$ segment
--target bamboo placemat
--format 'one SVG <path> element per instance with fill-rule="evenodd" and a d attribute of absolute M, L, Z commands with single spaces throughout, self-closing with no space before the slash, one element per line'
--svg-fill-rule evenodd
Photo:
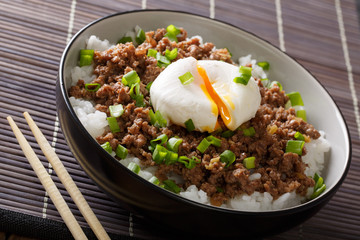
<path fill-rule="evenodd" d="M 132 236 L 143 239 L 169 239 L 170 237 L 150 229 L 144 221 L 118 206 L 89 179 L 79 166 L 69 150 L 56 118 L 55 89 L 56 76 L 61 55 L 64 48 L 71 36 L 88 23 L 96 19 L 112 13 L 140 9 L 166 9 L 186 11 L 221 20 L 252 32 L 282 49 L 301 63 L 325 86 L 340 108 L 347 122 L 352 138 L 352 164 L 346 180 L 331 201 L 315 216 L 303 224 L 289 231 L 268 239 L 360 239 L 360 173 L 360 120 L 359 116 L 360 80 L 360 34 L 355 0 L 318 0 L 314 1 L 278 0 L 264 0 L 256 1 L 234 0 L 223 1 L 207 0 L 188 1 L 184 0 L 173 1 L 157 0 L 120 0 L 90 1 L 68 0 L 64 1 L 18 0 L 7 1 L 1 0 L 0 5 L 0 230 L 43 239 L 66 239 L 71 237 L 62 220 L 21 151 L 6 121 L 6 116 L 12 115 L 48 170 L 87 235 L 91 238 L 95 237 L 60 182 L 43 156 L 22 116 L 23 111 L 29 112 L 54 148 L 103 225 L 113 239 L 125 239 Z"/>

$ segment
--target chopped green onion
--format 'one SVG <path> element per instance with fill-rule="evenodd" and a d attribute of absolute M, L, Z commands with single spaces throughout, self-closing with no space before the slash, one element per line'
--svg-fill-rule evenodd
<path fill-rule="evenodd" d="M 234 162 L 236 157 L 234 153 L 230 150 L 226 150 L 221 154 L 220 155 L 220 160 L 221 162 L 226 163 L 226 167 L 228 167 Z"/>
<path fill-rule="evenodd" d="M 221 132 L 221 137 L 228 138 L 232 137 L 235 133 L 233 131 L 229 130 L 226 131 L 225 130 L 222 134 Z"/>
<path fill-rule="evenodd" d="M 202 153 L 204 153 L 211 144 L 206 138 L 204 138 L 197 147 L 198 150 Z"/>
<path fill-rule="evenodd" d="M 251 77 L 252 68 L 251 67 L 241 66 L 240 65 L 239 71 L 241 74 L 250 75 Z"/>
<path fill-rule="evenodd" d="M 158 144 L 163 145 L 168 140 L 168 136 L 166 134 L 162 134 L 157 137 L 157 138 L 150 141 L 150 145 L 154 147 Z"/>
<path fill-rule="evenodd" d="M 94 49 L 81 49 L 80 51 L 80 55 L 89 55 L 93 57 L 94 53 Z"/>
<path fill-rule="evenodd" d="M 170 61 L 175 59 L 177 57 L 178 53 L 178 49 L 176 48 L 172 49 L 171 51 L 168 49 L 166 49 L 165 53 L 165 57 L 167 57 Z"/>
<path fill-rule="evenodd" d="M 177 186 L 175 182 L 171 180 L 167 179 L 169 180 L 165 180 L 163 181 L 164 187 L 164 188 L 177 194 L 181 191 L 181 188 Z"/>
<path fill-rule="evenodd" d="M 164 67 L 162 66 L 166 67 L 170 64 L 170 60 L 165 56 L 164 56 L 160 54 L 162 53 L 158 52 L 157 51 L 156 58 L 158 62 L 157 65 L 160 67 Z"/>
<path fill-rule="evenodd" d="M 302 150 L 305 142 L 304 141 L 296 140 L 288 140 L 287 143 L 285 152 L 290 152 L 295 153 L 301 156 L 302 154 Z"/>
<path fill-rule="evenodd" d="M 313 199 L 317 197 L 323 192 L 324 192 L 326 188 L 326 184 L 325 186 L 324 181 L 322 177 L 320 177 L 316 172 L 313 178 L 315 182 L 314 191 L 310 198 Z"/>
<path fill-rule="evenodd" d="M 246 129 L 241 130 L 243 131 L 243 135 L 245 136 L 249 136 L 250 137 L 254 136 L 256 132 L 255 131 L 254 127 L 250 127 Z"/>
<path fill-rule="evenodd" d="M 314 192 L 311 196 L 310 198 L 313 199 L 317 197 L 326 190 L 326 186 L 324 183 L 321 187 L 314 191 Z"/>
<path fill-rule="evenodd" d="M 109 142 L 106 142 L 100 146 L 106 151 L 111 154 L 112 152 L 112 148 Z"/>
<path fill-rule="evenodd" d="M 177 44 L 178 41 L 177 36 L 174 34 L 170 32 L 167 33 L 163 36 L 166 37 L 171 41 L 173 42 L 174 40 Z"/>
<path fill-rule="evenodd" d="M 163 162 L 167 165 L 170 165 L 176 163 L 178 160 L 178 153 L 177 153 L 167 150 L 167 156 L 165 158 L 165 162 Z"/>
<path fill-rule="evenodd" d="M 181 32 L 179 28 L 178 28 L 172 24 L 168 26 L 167 25 L 166 31 L 171 33 L 175 35 L 175 36 L 179 34 L 181 33 L 179 32 Z"/>
<path fill-rule="evenodd" d="M 94 92 L 95 92 L 102 86 L 98 83 L 89 83 L 85 84 L 85 88 L 87 91 Z"/>
<path fill-rule="evenodd" d="M 150 89 L 153 83 L 153 81 L 151 82 L 146 85 L 146 88 L 149 92 L 150 90 Z"/>
<path fill-rule="evenodd" d="M 132 86 L 132 85 L 137 83 L 140 82 L 140 78 L 135 70 L 133 70 L 124 75 L 122 79 L 122 83 L 127 86 Z"/>
<path fill-rule="evenodd" d="M 243 165 L 246 167 L 244 168 L 251 169 L 255 168 L 255 157 L 248 157 L 243 160 Z"/>
<path fill-rule="evenodd" d="M 140 84 L 138 83 L 136 83 L 132 85 L 129 93 L 132 99 L 135 99 L 136 103 L 135 102 L 135 106 L 139 107 L 143 107 L 145 106 L 144 101 L 144 96 L 141 94 L 140 89 Z M 135 92 L 134 94 L 134 90 L 135 88 Z"/>
<path fill-rule="evenodd" d="M 291 102 L 291 105 L 294 106 L 304 106 L 304 104 L 302 100 L 301 96 L 299 92 L 292 92 L 287 94 L 286 94 L 289 98 Z"/>
<path fill-rule="evenodd" d="M 138 30 L 136 34 L 136 38 L 135 39 L 138 44 L 142 44 L 145 40 L 146 39 L 145 32 L 140 28 L 138 28 Z"/>
<path fill-rule="evenodd" d="M 269 62 L 265 61 L 261 62 L 259 62 L 256 64 L 264 69 L 262 70 L 269 70 L 270 65 Z"/>
<path fill-rule="evenodd" d="M 189 119 L 184 123 L 186 128 L 186 129 L 190 132 L 194 130 L 195 128 L 194 124 L 192 120 L 193 119 Z"/>
<path fill-rule="evenodd" d="M 125 36 L 121 38 L 118 42 L 118 44 L 121 44 L 119 43 L 124 44 L 128 42 L 132 42 L 132 40 L 133 42 L 132 37 L 128 36 Z"/>
<path fill-rule="evenodd" d="M 91 65 L 93 58 L 92 56 L 88 55 L 80 55 L 80 60 L 79 65 L 80 67 L 85 66 Z"/>
<path fill-rule="evenodd" d="M 84 66 L 91 65 L 93 58 L 94 54 L 94 50 L 92 49 L 81 49 L 80 52 L 80 58 L 79 65 L 80 67 Z"/>
<path fill-rule="evenodd" d="M 269 79 L 268 78 L 265 78 L 261 79 L 261 82 L 264 87 L 267 87 L 269 84 Z"/>
<path fill-rule="evenodd" d="M 251 77 L 251 75 L 242 74 L 241 76 L 237 77 L 236 77 L 232 80 L 236 83 L 239 83 L 245 85 L 245 87 L 248 83 Z"/>
<path fill-rule="evenodd" d="M 116 156 L 117 156 L 121 159 L 125 159 L 127 156 L 128 152 L 127 148 L 126 148 L 123 146 L 119 144 L 117 147 L 115 153 L 116 151 Z"/>
<path fill-rule="evenodd" d="M 168 150 L 164 147 L 158 144 L 159 145 L 156 145 L 155 149 L 152 155 L 152 158 L 155 163 L 159 164 L 163 162 L 163 161 L 167 159 L 166 158 L 168 154 Z"/>
<path fill-rule="evenodd" d="M 190 73 L 192 72 L 186 72 L 186 73 L 180 76 L 179 75 L 179 79 L 183 85 L 187 85 L 194 81 L 194 78 L 192 74 Z"/>
<path fill-rule="evenodd" d="M 180 162 L 184 164 L 186 168 L 191 169 L 195 167 L 197 163 L 200 163 L 201 161 L 201 160 L 194 156 L 191 159 L 185 156 L 180 156 L 178 160 L 178 162 Z"/>
<path fill-rule="evenodd" d="M 155 113 L 151 110 L 149 111 L 150 121 L 153 126 L 154 124 L 154 126 L 159 128 L 164 127 L 168 124 L 167 123 L 166 119 L 163 118 L 160 112 L 161 111 L 156 111 Z"/>
<path fill-rule="evenodd" d="M 115 117 L 107 117 L 107 120 L 110 128 L 113 133 L 120 132 L 121 130 L 119 126 Z"/>
<path fill-rule="evenodd" d="M 298 131 L 294 134 L 294 138 L 298 140 L 305 141 L 305 139 L 303 135 L 299 132 Z"/>
<path fill-rule="evenodd" d="M 109 109 L 111 117 L 119 117 L 123 114 L 124 110 L 122 104 L 116 104 L 118 105 L 113 105 L 109 106 Z"/>
<path fill-rule="evenodd" d="M 268 88 L 270 89 L 275 85 L 277 85 L 278 86 L 280 91 L 284 90 L 283 89 L 282 84 L 280 82 L 276 81 L 272 81 L 269 86 Z"/>
<path fill-rule="evenodd" d="M 133 162 L 130 162 L 127 168 L 134 172 L 134 173 L 138 174 L 140 171 L 140 166 L 137 164 Z"/>
<path fill-rule="evenodd" d="M 324 181 L 322 177 L 319 177 L 315 185 L 314 190 L 316 190 L 320 188 L 324 183 Z"/>
<path fill-rule="evenodd" d="M 156 58 L 157 52 L 157 50 L 153 49 L 148 49 L 147 57 L 148 56 Z"/>
<path fill-rule="evenodd" d="M 221 139 L 215 137 L 211 135 L 207 137 L 206 140 L 211 144 L 217 147 L 220 147 L 221 145 Z"/>
<path fill-rule="evenodd" d="M 159 185 L 160 183 L 160 182 L 158 178 L 154 176 L 152 176 L 149 180 L 149 182 L 154 183 L 152 184 Z"/>
<path fill-rule="evenodd" d="M 296 112 L 296 116 L 303 119 L 304 122 L 307 122 L 306 111 L 307 110 L 302 109 L 297 111 Z"/>
<path fill-rule="evenodd" d="M 172 151 L 177 153 L 179 149 L 179 147 L 183 140 L 180 138 L 173 137 L 169 139 L 167 143 L 167 148 Z"/>

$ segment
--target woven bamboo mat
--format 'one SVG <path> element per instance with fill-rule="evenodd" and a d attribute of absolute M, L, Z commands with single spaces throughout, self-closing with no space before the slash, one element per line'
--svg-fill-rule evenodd
<path fill-rule="evenodd" d="M 360 34 L 355 0 L 318 0 L 314 1 L 278 0 L 261 0 L 257 1 L 235 0 L 222 1 L 208 0 L 180 0 L 176 1 L 156 0 L 118 0 L 90 1 L 78 0 L 50 1 L 32 0 L 26 1 L 16 0 L 8 1 L 0 0 L 0 230 L 43 239 L 68 239 L 70 235 L 51 201 L 46 195 L 40 183 L 22 153 L 5 119 L 7 115 L 12 115 L 49 171 L 52 172 L 22 117 L 22 111 L 28 111 L 41 128 L 81 190 L 92 208 L 113 239 L 122 239 L 132 236 L 143 239 L 170 238 L 148 228 L 144 221 L 121 208 L 100 191 L 80 168 L 70 151 L 56 120 L 55 85 L 58 66 L 63 49 L 70 37 L 90 21 L 112 13 L 138 9 L 166 9 L 186 11 L 218 19 L 252 32 L 284 50 L 311 71 L 332 95 L 345 117 L 351 133 L 353 148 L 352 164 L 346 180 L 331 201 L 315 216 L 303 224 L 271 239 L 360 239 L 360 141 L 359 137 L 360 127 L 359 109 L 360 87 Z M 75 216 L 90 238 L 95 238 L 86 223 L 55 174 L 51 173 L 53 179 L 69 204 Z"/>

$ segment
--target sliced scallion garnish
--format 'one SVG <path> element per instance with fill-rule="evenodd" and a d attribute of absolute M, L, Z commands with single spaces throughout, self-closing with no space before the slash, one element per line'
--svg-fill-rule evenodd
<path fill-rule="evenodd" d="M 164 147 L 158 144 L 158 146 L 157 144 L 152 155 L 152 159 L 155 163 L 160 164 L 165 160 L 166 160 L 166 158 L 168 154 L 168 150 Z"/>
<path fill-rule="evenodd" d="M 168 180 L 164 180 L 163 182 L 164 186 L 164 188 L 177 194 L 181 191 L 181 188 L 177 186 L 175 182 L 169 179 Z"/>
<path fill-rule="evenodd" d="M 146 88 L 149 92 L 150 90 L 150 89 L 153 83 L 153 81 L 151 82 L 146 85 Z"/>
<path fill-rule="evenodd" d="M 270 66 L 269 62 L 265 61 L 261 62 L 259 62 L 256 64 L 264 69 L 262 70 L 269 70 Z"/>
<path fill-rule="evenodd" d="M 254 127 L 250 127 L 246 129 L 241 130 L 243 131 L 243 135 L 246 136 L 250 136 L 250 137 L 254 136 L 256 132 L 255 131 Z"/>
<path fill-rule="evenodd" d="M 189 119 L 184 123 L 186 128 L 186 129 L 190 132 L 194 130 L 195 128 L 194 124 L 192 120 L 193 119 Z"/>
<path fill-rule="evenodd" d="M 149 180 L 149 182 L 154 183 L 152 184 L 159 185 L 160 183 L 160 182 L 158 178 L 154 176 L 152 176 Z"/>
<path fill-rule="evenodd" d="M 111 154 L 112 152 L 112 148 L 109 142 L 106 142 L 100 146 L 106 151 Z"/>
<path fill-rule="evenodd" d="M 173 137 L 169 139 L 167 143 L 167 148 L 172 151 L 177 153 L 179 149 L 179 147 L 183 140 L 181 138 Z"/>
<path fill-rule="evenodd" d="M 80 67 L 84 66 L 91 65 L 93 58 L 94 54 L 94 50 L 92 49 L 81 49 L 80 52 L 80 58 L 79 65 Z"/>
<path fill-rule="evenodd" d="M 166 49 L 165 53 L 165 57 L 167 57 L 170 61 L 175 59 L 177 57 L 178 53 L 178 49 L 176 48 L 172 49 L 171 51 L 168 49 Z"/>
<path fill-rule="evenodd" d="M 180 162 L 184 164 L 186 168 L 191 169 L 195 167 L 197 163 L 200 163 L 201 161 L 201 160 L 194 156 L 191 158 L 189 158 L 185 156 L 180 156 L 178 160 L 178 162 Z"/>
<path fill-rule="evenodd" d="M 255 168 L 255 157 L 248 157 L 244 159 L 243 162 L 244 167 L 248 169 L 252 169 Z"/>
<path fill-rule="evenodd" d="M 290 152 L 295 153 L 301 156 L 302 154 L 302 150 L 305 142 L 304 141 L 296 140 L 288 140 L 286 145 L 286 149 L 285 152 Z"/>
<path fill-rule="evenodd" d="M 298 140 L 305 141 L 305 139 L 303 135 L 302 133 L 301 135 L 301 133 L 297 131 L 294 135 L 294 138 Z"/>
<path fill-rule="evenodd" d="M 228 130 L 226 131 L 225 131 L 221 133 L 221 137 L 228 138 L 232 137 L 235 133 L 233 131 L 229 130 Z"/>
<path fill-rule="evenodd" d="M 119 126 L 115 117 L 107 117 L 107 119 L 110 129 L 113 133 L 120 132 L 121 130 Z"/>
<path fill-rule="evenodd" d="M 138 44 L 142 44 L 145 40 L 146 38 L 144 30 L 139 27 L 137 27 L 136 39 L 135 37 L 135 39 Z"/>
<path fill-rule="evenodd" d="M 124 44 L 128 42 L 132 42 L 133 41 L 132 37 L 129 36 L 125 36 L 121 38 L 118 42 L 118 44 Z"/>
<path fill-rule="evenodd" d="M 156 58 L 158 62 L 157 65 L 160 67 L 164 67 L 162 66 L 166 67 L 170 64 L 170 60 L 165 56 L 164 56 L 160 54 L 162 53 L 158 52 L 157 51 Z"/>
<path fill-rule="evenodd" d="M 239 71 L 241 74 L 250 75 L 251 77 L 252 68 L 251 67 L 241 66 L 240 65 Z"/>
<path fill-rule="evenodd" d="M 95 92 L 102 86 L 98 83 L 88 83 L 86 84 L 85 85 L 85 89 L 90 92 Z"/>
<path fill-rule="evenodd" d="M 287 94 L 286 94 L 289 98 L 291 102 L 291 105 L 294 106 L 304 106 L 304 104 L 302 100 L 301 96 L 299 92 L 292 92 Z"/>
<path fill-rule="evenodd" d="M 313 178 L 315 182 L 314 190 L 312 195 L 311 195 L 310 199 L 313 199 L 317 197 L 323 192 L 326 190 L 326 186 L 322 177 L 320 177 L 316 172 Z"/>
<path fill-rule="evenodd" d="M 130 162 L 127 168 L 134 172 L 134 173 L 138 174 L 140 171 L 141 170 L 139 165 L 133 162 Z"/>
<path fill-rule="evenodd" d="M 296 116 L 302 119 L 303 119 L 304 122 L 307 122 L 306 111 L 307 110 L 301 109 L 297 111 L 296 112 Z"/>
<path fill-rule="evenodd" d="M 156 58 L 157 52 L 157 50 L 153 49 L 148 49 L 147 57 L 148 56 Z"/>
<path fill-rule="evenodd" d="M 225 150 L 224 152 L 220 154 L 220 161 L 226 164 L 225 166 L 228 167 L 235 161 L 236 157 L 234 153 L 230 150 Z"/>
<path fill-rule="evenodd" d="M 118 105 L 113 105 L 109 106 L 109 109 L 111 117 L 119 117 L 123 114 L 124 110 L 122 104 L 116 104 Z"/>
<path fill-rule="evenodd" d="M 175 36 L 179 34 L 181 32 L 179 28 L 178 28 L 172 24 L 170 25 L 168 25 L 166 29 L 166 31 L 171 33 L 175 35 Z"/>
<path fill-rule="evenodd" d="M 186 73 L 178 77 L 181 82 L 183 85 L 187 85 L 194 81 L 194 76 L 190 73 L 192 72 L 186 72 Z"/>
<path fill-rule="evenodd" d="M 245 87 L 248 83 L 251 77 L 251 75 L 242 74 L 241 76 L 237 77 L 236 77 L 232 80 L 236 83 L 239 83 L 245 85 Z"/>
<path fill-rule="evenodd" d="M 127 156 L 128 152 L 127 148 L 126 148 L 123 146 L 119 144 L 116 149 L 115 151 L 116 155 L 117 156 L 121 159 L 125 159 Z"/>
<path fill-rule="evenodd" d="M 211 135 L 207 137 L 206 136 L 206 140 L 212 145 L 217 146 L 215 147 L 220 147 L 221 145 L 221 139 L 215 137 Z"/>
<path fill-rule="evenodd" d="M 197 147 L 197 151 L 198 150 L 202 153 L 204 153 L 211 144 L 206 138 L 204 138 Z"/>
<path fill-rule="evenodd" d="M 157 137 L 157 138 L 150 141 L 150 145 L 153 147 L 154 147 L 158 144 L 162 145 L 167 142 L 168 138 L 169 137 L 165 134 L 162 134 Z"/>
<path fill-rule="evenodd" d="M 167 125 L 167 121 L 163 118 L 159 110 L 154 113 L 151 109 L 149 112 L 150 120 L 151 124 L 155 126 L 156 127 L 160 128 L 161 127 L 165 127 Z"/>
<path fill-rule="evenodd" d="M 133 70 L 129 72 L 122 77 L 122 83 L 127 86 L 131 86 L 135 84 L 140 82 L 140 78 L 135 70 Z"/>

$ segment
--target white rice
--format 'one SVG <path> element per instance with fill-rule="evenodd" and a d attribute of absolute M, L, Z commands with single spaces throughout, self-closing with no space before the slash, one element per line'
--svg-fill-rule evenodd
<path fill-rule="evenodd" d="M 295 193 L 295 191 L 284 194 L 275 200 L 268 192 L 261 193 L 256 191 L 252 195 L 242 194 L 237 196 L 220 206 L 237 210 L 254 211 L 261 211 L 281 209 L 298 205 L 305 201 L 313 192 L 313 188 L 309 188 L 306 198 Z M 108 127 L 108 123 L 106 119 L 106 114 L 96 110 L 91 102 L 70 97 L 70 102 L 81 122 L 92 137 L 96 137 L 102 134 Z M 307 150 L 307 154 L 301 158 L 308 166 L 305 171 L 305 175 L 313 177 L 315 173 L 321 174 L 325 163 L 324 153 L 330 150 L 330 143 L 324 138 L 325 133 L 320 130 L 321 138 L 304 144 Z M 185 198 L 204 204 L 210 205 L 210 200 L 205 191 L 198 189 L 194 184 L 186 189 L 182 189 L 179 195 Z M 81 79 L 88 83 L 92 81 L 95 77 L 93 74 L 93 66 L 77 67 L 71 71 L 72 85 L 76 85 L 77 81 Z M 137 163 L 141 169 L 138 175 L 147 180 L 154 176 L 157 168 L 156 166 L 148 167 L 143 166 L 138 158 L 129 155 L 126 159 L 121 160 L 120 163 L 127 167 L 132 162 Z M 243 57 L 239 58 L 239 65 L 245 65 L 251 63 L 253 71 L 252 72 L 253 76 L 260 78 L 266 78 L 267 76 L 263 69 L 256 65 L 256 60 L 251 58 L 251 54 Z M 95 36 L 91 36 L 87 42 L 87 49 L 93 49 L 102 51 L 114 47 L 106 40 L 102 41 Z M 179 175 L 172 174 L 167 177 L 178 183 L 184 182 Z M 261 173 L 255 173 L 249 176 L 249 181 L 255 181 L 261 178 Z M 135 37 L 130 31 L 127 36 Z M 203 41 L 200 36 L 193 36 L 200 39 L 201 44 Z M 113 157 L 116 154 L 112 153 Z"/>

